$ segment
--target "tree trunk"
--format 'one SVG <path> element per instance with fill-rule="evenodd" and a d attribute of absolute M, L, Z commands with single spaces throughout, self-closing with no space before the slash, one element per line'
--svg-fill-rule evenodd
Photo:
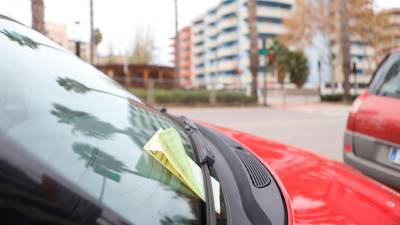
<path fill-rule="evenodd" d="M 251 91 L 251 95 L 258 98 L 258 91 L 257 93 L 258 85 L 258 79 L 259 57 L 258 39 L 257 20 L 257 15 L 256 0 L 247 0 L 248 6 L 248 24 L 250 36 L 250 69 L 252 76 Z"/>
<path fill-rule="evenodd" d="M 46 32 L 44 18 L 44 4 L 43 0 L 31 0 L 32 21 L 32 28 L 37 31 L 45 35 L 46 35 Z"/>
<path fill-rule="evenodd" d="M 344 100 L 349 102 L 351 101 L 350 90 L 350 77 L 351 63 L 350 48 L 349 25 L 349 21 L 347 0 L 340 0 L 340 7 L 339 11 L 340 15 L 340 50 L 342 58 L 342 71 L 344 78 Z"/>

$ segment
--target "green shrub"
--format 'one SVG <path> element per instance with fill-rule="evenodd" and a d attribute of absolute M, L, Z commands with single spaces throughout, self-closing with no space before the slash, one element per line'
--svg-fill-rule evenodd
<path fill-rule="evenodd" d="M 217 95 L 217 102 L 218 102 L 231 105 L 238 105 L 255 103 L 257 99 L 254 97 L 245 95 L 245 94 L 234 92 L 218 92 Z"/>
<path fill-rule="evenodd" d="M 155 89 L 154 97 L 156 104 L 163 104 L 186 105 L 204 105 L 210 103 L 210 92 L 205 90 L 185 90 L 179 89 L 171 90 L 159 89 Z M 235 92 L 221 91 L 217 93 L 217 104 L 224 105 L 237 105 L 252 104 L 256 103 L 256 98 L 248 96 L 244 94 Z M 147 100 L 147 89 L 142 89 L 134 88 L 130 90 L 134 95 L 140 98 L 145 101 Z"/>
<path fill-rule="evenodd" d="M 329 95 L 325 95 L 321 96 L 321 101 L 330 102 L 339 102 L 343 100 L 344 96 L 343 94 L 327 94 Z M 353 95 L 350 97 L 354 100 L 359 96 L 357 95 Z"/>

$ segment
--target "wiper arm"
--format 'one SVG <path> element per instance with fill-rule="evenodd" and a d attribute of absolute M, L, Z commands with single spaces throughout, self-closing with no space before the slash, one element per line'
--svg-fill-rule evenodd
<path fill-rule="evenodd" d="M 198 156 L 203 174 L 203 178 L 205 187 L 205 194 L 207 217 L 207 225 L 216 225 L 215 207 L 213 195 L 213 190 L 211 181 L 210 168 L 214 165 L 215 157 L 212 153 L 207 147 L 206 140 L 199 130 L 196 124 L 195 124 L 190 120 L 185 117 L 181 117 L 186 132 L 191 140 L 198 155 Z"/>
<path fill-rule="evenodd" d="M 198 151 L 200 163 L 203 164 L 201 165 L 205 164 L 210 167 L 214 166 L 215 161 L 215 157 L 213 153 L 207 148 L 204 136 L 201 133 L 198 129 L 197 125 L 195 124 L 190 120 L 185 117 L 182 117 L 184 125 L 185 130 L 186 130 L 188 135 L 192 137 Z"/>

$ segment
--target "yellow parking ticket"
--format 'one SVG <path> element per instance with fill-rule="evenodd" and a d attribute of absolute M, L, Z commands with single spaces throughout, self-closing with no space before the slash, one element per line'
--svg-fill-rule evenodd
<path fill-rule="evenodd" d="M 144 147 L 145 150 L 170 172 L 180 180 L 192 191 L 205 202 L 205 194 L 203 182 L 203 174 L 201 168 L 192 160 L 187 156 L 179 133 L 174 128 L 170 128 L 165 130 L 160 129 L 148 142 Z M 216 212 L 220 213 L 219 197 L 220 195 L 219 182 L 212 178 L 212 185 L 215 207 Z"/>

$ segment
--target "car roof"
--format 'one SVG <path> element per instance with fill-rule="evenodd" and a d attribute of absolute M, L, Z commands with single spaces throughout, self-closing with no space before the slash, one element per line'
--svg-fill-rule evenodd
<path fill-rule="evenodd" d="M 4 15 L 0 14 L 0 19 L 5 19 L 10 21 L 15 22 L 21 25 L 26 26 L 26 25 L 14 19 Z"/>

